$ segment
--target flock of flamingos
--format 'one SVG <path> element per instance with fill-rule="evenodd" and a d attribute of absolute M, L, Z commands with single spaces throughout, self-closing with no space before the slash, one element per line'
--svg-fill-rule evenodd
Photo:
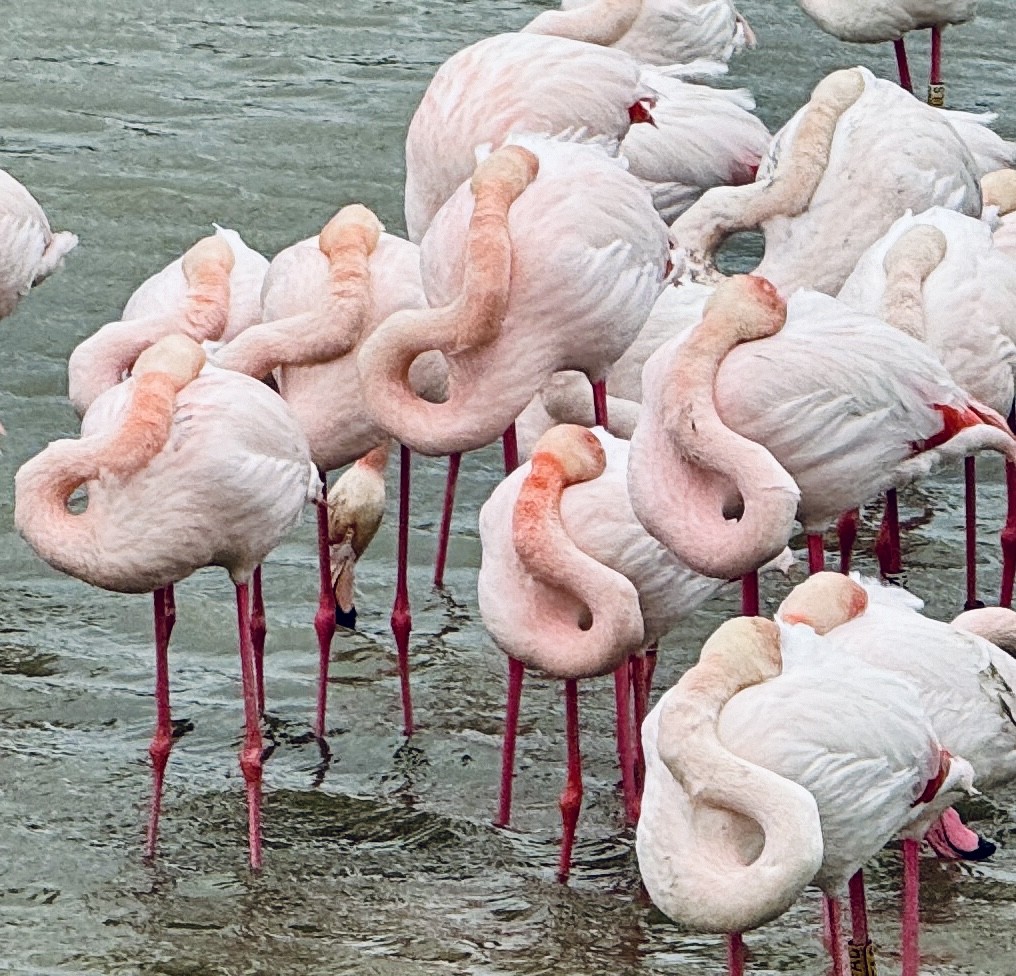
<path fill-rule="evenodd" d="M 614 674 L 621 780 L 645 888 L 659 908 L 686 928 L 727 933 L 729 972 L 744 971 L 742 933 L 777 917 L 811 883 L 822 889 L 833 973 L 874 974 L 861 867 L 893 837 L 904 841 L 903 974 L 918 974 L 917 852 L 923 838 L 942 858 L 986 858 L 994 848 L 963 825 L 952 802 L 1016 776 L 1016 614 L 1009 610 L 1016 559 L 1016 438 L 1012 435 L 1016 341 L 1016 154 L 980 117 L 942 109 L 941 29 L 974 16 L 974 0 L 800 0 L 821 27 L 849 41 L 895 41 L 901 85 L 878 79 L 862 67 L 831 73 L 775 137 L 754 117 L 748 92 L 713 89 L 704 82 L 755 35 L 728 0 L 569 0 L 515 33 L 485 38 L 439 67 L 407 131 L 405 204 L 409 241 L 388 234 L 366 207 L 344 206 L 316 235 L 267 260 L 222 228 L 139 287 L 117 320 L 85 340 L 69 358 L 69 397 L 81 417 L 80 438 L 55 441 L 17 472 L 15 524 L 49 565 L 98 587 L 155 595 L 156 711 L 148 853 L 156 848 L 163 780 L 172 742 L 167 655 L 175 615 L 172 585 L 207 564 L 225 567 L 235 584 L 246 730 L 240 758 L 248 796 L 250 865 L 260 867 L 264 616 L 259 564 L 315 502 L 320 555 L 318 738 L 324 735 L 329 648 L 337 624 L 355 625 L 353 568 L 382 520 L 389 443 L 400 445 L 399 552 L 392 626 L 398 647 L 406 733 L 412 732 L 407 571 L 411 452 L 451 458 L 436 581 L 440 583 L 460 455 L 503 438 L 506 476 L 480 511 L 479 610 L 509 664 L 499 823 L 509 822 L 519 699 L 526 667 L 563 680 L 569 744 L 559 876 L 566 879 L 582 795 L 577 680 Z M 858 507 L 887 495 L 877 551 L 884 574 L 900 568 L 894 490 L 962 457 L 967 475 L 967 611 L 950 624 L 930 620 L 906 590 L 847 575 Z M 1 315 L 59 265 L 77 238 L 52 231 L 39 205 L 18 182 L 0 173 Z M 1010 493 L 1000 606 L 984 608 L 976 597 L 974 454 L 1002 454 Z M 718 627 L 691 670 L 649 710 L 656 641 L 727 582 L 741 578 L 743 615 Z M 807 532 L 810 577 L 787 597 L 773 621 L 758 616 L 758 570 L 785 567 L 796 522 Z M 765 235 L 765 256 L 753 275 L 723 276 L 714 259 L 727 236 L 751 228 Z M 912 95 L 903 34 L 933 28 L 930 105 Z M 840 531 L 840 573 L 824 572 L 823 532 Z M 852 936 L 843 951 L 839 899 L 849 893 Z M 326 495 L 326 473 L 352 465 Z"/>

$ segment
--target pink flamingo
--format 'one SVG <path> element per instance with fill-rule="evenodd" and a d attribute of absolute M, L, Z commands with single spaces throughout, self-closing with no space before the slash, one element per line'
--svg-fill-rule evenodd
<path fill-rule="evenodd" d="M 515 661 L 565 682 L 568 753 L 567 786 L 561 800 L 564 825 L 559 876 L 566 878 L 582 793 L 576 679 L 614 673 L 618 715 L 618 739 L 627 814 L 631 823 L 637 819 L 637 775 L 633 768 L 627 663 L 636 631 L 640 634 L 632 663 L 636 697 L 635 728 L 641 727 L 647 702 L 646 651 L 725 583 L 692 572 L 647 533 L 632 513 L 626 481 L 628 443 L 599 430 L 564 424 L 545 433 L 535 445 L 531 462 L 518 468 L 496 487 L 480 513 L 480 535 L 483 553 L 478 581 L 479 607 L 485 625 L 500 648 Z M 501 788 L 501 821 L 510 815 L 514 738 L 505 736 Z M 517 726 L 517 702 L 510 702 L 505 726 Z"/>
<path fill-rule="evenodd" d="M 324 484 L 327 472 L 351 463 L 388 441 L 387 432 L 369 415 L 356 365 L 358 348 L 373 329 L 395 312 L 425 305 L 416 246 L 384 232 L 376 216 L 360 204 L 342 208 L 316 237 L 295 244 L 276 255 L 266 276 L 262 322 L 239 335 L 215 354 L 215 364 L 260 378 L 274 372 L 280 392 L 301 425 Z M 320 743 L 324 743 L 329 655 L 336 624 L 336 607 L 330 562 L 327 506 L 318 506 L 319 603 L 314 622 L 319 651 L 319 679 L 313 730 Z M 412 378 L 425 395 L 439 394 L 443 370 L 433 356 L 412 370 Z M 408 675 L 400 657 L 404 703 L 408 692 Z"/>
<path fill-rule="evenodd" d="M 903 679 L 845 660 L 807 627 L 781 627 L 760 618 L 739 618 L 723 624 L 704 645 L 699 662 L 658 702 L 643 726 L 646 780 L 636 845 L 642 879 L 654 903 L 671 918 L 693 929 L 728 933 L 728 960 L 731 976 L 743 973 L 744 955 L 741 933 L 771 920 L 790 907 L 808 883 L 822 888 L 835 976 L 844 974 L 838 901 L 861 866 L 899 832 L 918 835 L 952 799 L 972 790 L 973 771 L 967 761 L 949 757 L 937 740 L 914 689 Z M 864 957 L 872 953 L 861 908 L 851 885 L 854 932 L 850 955 Z"/>
<path fill-rule="evenodd" d="M 696 59 L 725 62 L 742 49 L 755 47 L 756 39 L 749 25 L 730 0 L 562 0 L 561 10 L 549 10 L 540 14 L 524 28 L 524 32 L 556 35 L 613 47 L 650 64 L 686 64 Z"/>
<path fill-rule="evenodd" d="M 80 440 L 57 440 L 20 468 L 15 480 L 15 525 L 34 550 L 55 569 L 115 592 L 155 592 L 156 678 L 156 730 L 149 750 L 153 765 L 153 792 L 147 839 L 147 854 L 155 854 L 163 780 L 171 746 L 165 588 L 207 564 L 226 567 L 236 587 L 246 733 L 240 757 L 248 798 L 250 864 L 257 869 L 262 863 L 260 820 L 262 749 L 250 622 L 248 585 L 254 569 L 298 520 L 304 504 L 315 496 L 318 481 L 303 434 L 280 398 L 260 382 L 219 370 L 202 370 L 205 354 L 191 339 L 179 334 L 165 337 L 139 356 L 130 379 L 99 396 L 84 418 Z M 73 515 L 67 507 L 71 494 L 83 485 L 89 493 L 87 510 Z"/>
<path fill-rule="evenodd" d="M 986 788 L 1010 782 L 1016 777 L 1016 731 L 1009 717 L 1016 692 L 1016 661 L 992 642 L 992 638 L 1007 641 L 1015 631 L 1016 612 L 1000 608 L 978 609 L 961 615 L 952 625 L 932 620 L 918 612 L 923 603 L 901 588 L 830 573 L 819 573 L 797 587 L 782 604 L 777 614 L 783 621 L 805 623 L 826 636 L 827 645 L 849 665 L 884 669 L 905 679 L 913 685 L 944 749 L 965 755 L 977 770 L 979 787 Z M 966 827 L 951 808 L 935 824 L 925 837 L 941 857 L 981 860 L 996 849 Z M 916 931 L 918 912 L 917 838 L 906 839 L 904 849 L 904 976 L 916 976 L 919 961 Z"/>
<path fill-rule="evenodd" d="M 632 441 L 628 475 L 633 508 L 645 527 L 694 570 L 726 580 L 749 572 L 785 547 L 796 517 L 819 544 L 811 551 L 811 570 L 822 569 L 820 534 L 840 516 L 888 490 L 927 474 L 936 464 L 980 450 L 994 450 L 1016 459 L 1016 442 L 1000 416 L 976 403 L 958 387 L 928 348 L 904 333 L 820 293 L 800 290 L 786 306 L 764 278 L 739 276 L 718 285 L 700 326 L 662 346 L 648 361 L 643 373 L 644 403 Z"/>
<path fill-rule="evenodd" d="M 944 86 L 941 79 L 941 34 L 944 26 L 965 23 L 974 17 L 977 0 L 799 0 L 800 6 L 822 30 L 844 41 L 866 43 L 881 43 L 893 41 L 901 86 L 911 93 L 913 89 L 903 36 L 910 31 L 931 28 L 932 36 L 931 64 L 928 103 L 939 107 L 944 104 Z"/>
<path fill-rule="evenodd" d="M 885 233 L 894 220 L 908 209 L 918 213 L 938 204 L 977 217 L 981 210 L 978 165 L 948 115 L 922 104 L 895 85 L 875 78 L 866 68 L 835 71 L 817 85 L 809 102 L 777 133 L 753 185 L 712 188 L 673 223 L 675 240 L 688 252 L 688 267 L 700 278 L 715 280 L 714 252 L 732 232 L 761 228 L 766 238 L 766 252 L 756 271 L 788 295 L 801 286 L 836 294 L 865 249 Z M 900 133 L 906 133 L 906 153 L 899 151 Z"/>
<path fill-rule="evenodd" d="M 995 247 L 990 227 L 985 222 L 936 206 L 915 217 L 909 214 L 896 221 L 885 236 L 867 250 L 839 293 L 839 299 L 860 311 L 877 315 L 926 344 L 937 354 L 955 381 L 973 397 L 1006 418 L 1012 412 L 1016 371 L 1016 328 L 1012 321 L 1012 309 L 1016 303 L 1016 263 Z M 975 457 L 965 457 L 966 517 L 967 609 L 978 605 L 976 579 L 976 510 Z M 1010 549 L 1016 542 L 1008 533 L 1001 542 Z M 1007 482 L 1015 484 L 1016 473 L 1007 469 Z"/>
<path fill-rule="evenodd" d="M 41 283 L 61 266 L 64 258 L 78 243 L 77 235 L 64 231 L 53 233 L 47 217 L 39 203 L 21 183 L 4 170 L 0 170 L 0 319 L 11 316 L 22 298 L 27 295 L 32 287 Z"/>
<path fill-rule="evenodd" d="M 517 465 L 512 424 L 554 370 L 577 367 L 598 382 L 638 332 L 671 268 L 668 231 L 654 210 L 648 192 L 613 159 L 596 147 L 560 143 L 533 137 L 496 151 L 479 165 L 471 181 L 459 188 L 435 218 L 421 246 L 421 265 L 430 308 L 403 312 L 386 321 L 364 344 L 357 359 L 366 401 L 377 422 L 402 444 L 402 478 L 408 479 L 409 449 L 429 455 L 457 454 L 492 443 L 507 430 L 506 468 Z M 410 389 L 406 372 L 421 354 L 437 352 L 445 358 L 448 370 L 446 399 L 429 403 Z M 396 608 L 400 657 L 408 647 L 408 594 L 401 583 Z M 408 486 L 400 504 L 401 554 L 408 531 Z M 521 666 L 511 665 L 513 689 L 521 683 Z M 578 180 L 588 192 L 574 192 Z"/>
<path fill-rule="evenodd" d="M 443 203 L 472 175 L 475 165 L 474 148 L 487 144 L 497 149 L 511 134 L 530 133 L 600 144 L 614 152 L 633 122 L 650 120 L 649 107 L 656 95 L 642 78 L 642 69 L 632 57 L 619 51 L 564 38 L 525 34 L 500 34 L 480 41 L 456 53 L 438 69 L 410 123 L 406 143 L 405 214 L 409 239 L 419 243 Z"/>

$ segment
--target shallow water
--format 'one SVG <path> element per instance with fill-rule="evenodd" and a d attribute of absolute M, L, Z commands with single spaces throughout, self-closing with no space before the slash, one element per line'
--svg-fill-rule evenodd
<path fill-rule="evenodd" d="M 612 753 L 610 680 L 589 683 L 582 691 L 586 787 L 573 884 L 564 888 L 553 881 L 564 748 L 559 690 L 547 681 L 526 682 L 514 831 L 494 830 L 504 663 L 477 620 L 477 508 L 498 478 L 497 451 L 466 458 L 445 593 L 428 585 L 443 468 L 417 462 L 412 533 L 413 681 L 420 732 L 407 744 L 401 736 L 396 674 L 387 623 L 395 542 L 390 523 L 362 565 L 359 632 L 336 640 L 329 714 L 330 764 L 306 741 L 315 677 L 313 529 L 309 521 L 269 560 L 268 726 L 276 747 L 266 768 L 266 870 L 253 877 L 246 867 L 244 794 L 235 756 L 242 728 L 231 587 L 223 571 L 203 571 L 178 588 L 179 619 L 171 652 L 174 715 L 188 724 L 169 765 L 160 859 L 152 866 L 140 858 L 148 792 L 147 745 L 153 721 L 150 600 L 100 592 L 47 570 L 12 531 L 12 490 L 0 494 L 0 971 L 10 973 L 329 976 L 340 973 L 722 973 L 722 939 L 683 935 L 641 898 L 630 832 L 622 829 Z M 10 487 L 16 467 L 50 440 L 78 430 L 66 398 L 65 359 L 78 341 L 114 317 L 134 287 L 218 223 L 235 228 L 267 255 L 313 232 L 342 204 L 357 199 L 376 209 L 390 230 L 401 230 L 402 138 L 411 111 L 438 63 L 472 40 L 522 24 L 548 3 L 462 0 L 313 4 L 291 0 L 180 0 L 167 11 L 133 0 L 13 5 L 0 37 L 1 165 L 34 190 L 56 226 L 77 231 L 82 243 L 63 270 L 4 324 L 8 352 L 0 366 L 0 416 L 7 427 L 0 482 Z M 967 811 L 1002 847 L 990 863 L 968 868 L 925 860 L 925 973 L 1011 974 L 1016 956 L 1016 877 L 1009 791 L 978 800 Z M 892 78 L 891 49 L 845 47 L 819 33 L 789 1 L 743 0 L 762 46 L 734 63 L 729 83 L 751 86 L 771 127 L 788 117 L 825 71 L 861 60 Z M 909 583 L 943 618 L 957 611 L 962 587 L 961 495 L 951 474 L 903 497 Z M 999 111 L 999 131 L 1016 135 L 1016 115 L 1006 101 L 1016 81 L 1006 0 L 982 0 L 980 19 L 946 34 L 950 105 Z M 753 973 L 823 972 L 816 894 L 810 892 L 792 912 L 749 938 Z M 888 971 L 895 969 L 899 853 L 888 850 L 870 870 L 874 930 Z M 732 596 L 710 603 L 665 642 L 656 687 L 667 687 L 693 658 L 705 635 L 736 606 Z M 997 536 L 1002 510 L 999 466 L 983 464 L 981 565 L 984 590 L 998 587 Z M 912 53 L 915 79 L 926 70 L 926 44 Z M 862 542 L 869 550 L 875 513 L 867 513 Z M 765 601 L 774 607 L 781 589 L 769 583 Z"/>

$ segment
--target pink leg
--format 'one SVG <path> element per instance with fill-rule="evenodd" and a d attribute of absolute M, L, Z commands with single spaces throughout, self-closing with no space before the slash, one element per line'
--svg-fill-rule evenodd
<path fill-rule="evenodd" d="M 517 660 L 508 658 L 508 684 L 505 725 L 502 749 L 502 769 L 498 815 L 494 825 L 505 828 L 510 824 L 514 762 L 522 686 L 524 675 L 524 666 Z"/>
<path fill-rule="evenodd" d="M 240 765 L 245 779 L 247 793 L 250 866 L 257 871 L 262 865 L 261 834 L 261 793 L 263 744 L 260 729 L 257 701 L 256 674 L 250 624 L 249 589 L 247 583 L 236 583 L 236 592 L 240 658 L 245 718 L 245 739 L 240 755 Z"/>
<path fill-rule="evenodd" d="M 895 489 L 891 489 L 886 492 L 885 512 L 878 534 L 875 545 L 876 554 L 878 559 L 882 577 L 901 573 L 901 560 L 900 536 L 897 493 Z"/>
<path fill-rule="evenodd" d="M 848 574 L 850 569 L 852 553 L 856 540 L 859 516 L 859 511 L 855 509 L 842 514 L 837 523 L 837 532 L 839 541 L 840 559 L 840 573 Z"/>
<path fill-rule="evenodd" d="M 635 747 L 634 749 L 631 709 L 631 687 L 629 671 L 629 661 L 627 660 L 614 671 L 616 714 L 616 731 L 618 758 L 621 771 L 626 823 L 633 825 L 637 822 L 639 814 L 639 798 L 636 785 L 635 768 Z"/>
<path fill-rule="evenodd" d="M 578 698 L 577 682 L 575 679 L 565 680 L 566 729 L 568 765 L 566 784 L 560 799 L 560 805 L 563 827 L 558 876 L 559 882 L 566 883 L 570 872 L 571 857 L 583 792 L 579 743 Z"/>
<path fill-rule="evenodd" d="M 825 563 L 824 542 L 822 534 L 813 533 L 809 533 L 807 537 L 809 569 L 809 574 L 814 574 L 825 570 Z"/>
<path fill-rule="evenodd" d="M 941 76 L 941 47 L 942 27 L 934 26 L 931 33 L 931 63 L 930 82 L 928 92 L 928 104 L 937 107 L 943 107 L 945 100 L 945 88 Z"/>
<path fill-rule="evenodd" d="M 966 600 L 963 609 L 968 610 L 983 607 L 983 603 L 977 599 L 976 558 L 977 528 L 976 465 L 976 458 L 968 455 L 964 460 L 965 492 L 965 548 L 966 570 Z"/>
<path fill-rule="evenodd" d="M 913 88 L 905 46 L 903 38 L 902 37 L 894 42 L 900 80 L 900 85 L 907 91 L 913 93 Z"/>
<path fill-rule="evenodd" d="M 1007 512 L 1006 521 L 1001 536 L 1003 563 L 1000 603 L 1001 607 L 1010 607 L 1012 602 L 1014 578 L 1016 574 L 1016 465 L 1006 460 L 1005 468 L 1007 499 Z"/>
<path fill-rule="evenodd" d="M 434 585 L 439 588 L 444 586 L 443 580 L 446 563 L 457 480 L 462 456 L 459 452 L 450 455 L 442 517 L 439 533 L 437 551 L 435 560 Z"/>
<path fill-rule="evenodd" d="M 902 925 L 902 976 L 918 976 L 920 960 L 919 943 L 919 841 L 906 838 L 903 842 L 903 902 Z"/>
<path fill-rule="evenodd" d="M 515 424 L 513 422 L 507 429 L 502 436 L 503 451 L 505 474 L 509 474 L 519 466 L 517 437 Z"/>
<path fill-rule="evenodd" d="M 759 583 L 757 570 L 742 576 L 741 614 L 747 616 L 759 616 Z"/>
<path fill-rule="evenodd" d="M 400 448 L 400 502 L 398 536 L 396 593 L 390 623 L 396 641 L 404 723 L 404 734 L 408 737 L 413 734 L 414 726 L 409 676 L 409 637 L 412 626 L 411 612 L 408 591 L 408 548 L 411 462 L 411 450 L 403 444 Z"/>
<path fill-rule="evenodd" d="M 876 971 L 873 948 L 869 934 L 863 872 L 858 870 L 850 880 L 849 887 L 852 933 L 852 937 L 848 944 L 848 953 L 851 976 L 876 976 Z"/>
<path fill-rule="evenodd" d="M 166 639 L 167 645 L 171 637 L 176 621 L 176 611 L 174 585 L 171 583 L 164 588 L 165 598 L 164 606 L 165 610 Z"/>
<path fill-rule="evenodd" d="M 264 653 L 267 625 L 262 589 L 262 568 L 260 565 L 255 568 L 252 579 L 252 597 L 251 630 L 256 670 L 258 710 L 260 714 L 264 714 L 265 702 L 264 663 Z"/>
<path fill-rule="evenodd" d="M 152 765 L 153 781 L 146 847 L 146 856 L 155 857 L 165 771 L 173 742 L 169 694 L 168 656 L 169 630 L 166 610 L 167 588 L 154 591 L 155 675 L 156 725 L 149 749 Z"/>
<path fill-rule="evenodd" d="M 323 500 L 317 505 L 318 552 L 319 560 L 319 604 L 313 621 L 319 648 L 319 674 L 314 729 L 314 734 L 318 740 L 324 740 L 327 690 L 331 642 L 336 628 L 335 611 L 335 597 L 331 581 L 327 502 Z M 321 472 L 322 483 L 326 489 L 325 473 Z"/>
<path fill-rule="evenodd" d="M 838 900 L 823 895 L 823 907 L 825 926 L 828 933 L 829 941 L 828 947 L 832 962 L 832 976 L 844 976 L 843 943 L 841 927 L 841 908 Z"/>
<path fill-rule="evenodd" d="M 646 650 L 644 658 L 636 656 L 631 659 L 631 677 L 634 701 L 636 778 L 636 789 L 640 800 L 644 784 L 645 764 L 641 733 L 642 726 L 649 709 L 648 705 L 651 692 L 652 677 L 656 664 L 657 651 L 655 645 Z"/>
<path fill-rule="evenodd" d="M 729 976 L 743 976 L 744 972 L 746 952 L 742 936 L 739 932 L 727 935 L 727 960 Z"/>
<path fill-rule="evenodd" d="M 595 425 L 603 427 L 606 431 L 608 422 L 607 407 L 607 393 L 605 380 L 600 380 L 592 384 Z"/>

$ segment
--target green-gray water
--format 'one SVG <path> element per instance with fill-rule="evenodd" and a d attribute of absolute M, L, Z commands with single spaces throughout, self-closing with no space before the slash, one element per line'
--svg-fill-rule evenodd
<path fill-rule="evenodd" d="M 153 720 L 150 599 L 104 593 L 51 572 L 12 531 L 12 477 L 20 462 L 78 427 L 66 399 L 65 363 L 76 342 L 116 315 L 133 288 L 218 223 L 237 229 L 266 255 L 313 233 L 343 203 L 359 200 L 375 209 L 391 231 L 401 230 L 402 143 L 406 123 L 432 72 L 452 52 L 485 35 L 516 28 L 548 4 L 543 0 L 345 0 L 316 4 L 294 0 L 184 0 L 166 5 L 84 0 L 9 4 L 2 35 L 0 164 L 35 192 L 55 224 L 82 237 L 65 268 L 3 324 L 7 353 L 0 367 L 0 415 L 8 431 L 0 464 L 0 863 L 0 973 L 333 976 L 342 973 L 609 974 L 723 972 L 722 939 L 682 935 L 641 897 L 630 831 L 621 828 L 611 730 L 612 684 L 592 681 L 582 691 L 586 785 L 573 884 L 553 882 L 564 749 L 559 689 L 547 681 L 526 682 L 514 831 L 494 830 L 504 662 L 481 628 L 475 602 L 478 507 L 498 478 L 496 451 L 466 458 L 446 593 L 431 590 L 429 575 L 444 468 L 417 463 L 412 541 L 413 677 L 420 730 L 407 745 L 400 736 L 397 685 L 388 627 L 395 545 L 391 523 L 361 567 L 360 633 L 336 640 L 329 711 L 330 766 L 304 741 L 314 694 L 315 555 L 310 521 L 273 555 L 265 571 L 269 626 L 267 689 L 275 750 L 266 766 L 266 868 L 255 878 L 246 867 L 244 800 L 236 756 L 242 726 L 231 586 L 224 572 L 205 570 L 178 588 L 179 619 L 171 650 L 174 714 L 192 726 L 171 755 L 159 862 L 147 866 L 140 857 L 149 785 L 146 750 Z M 923 860 L 925 973 L 1010 974 L 1016 969 L 1016 869 L 1007 814 L 1016 791 L 978 800 L 967 812 L 1002 846 L 992 862 L 969 868 Z M 820 33 L 790 1 L 742 0 L 761 47 L 734 62 L 728 83 L 750 85 L 771 128 L 787 118 L 826 71 L 860 61 L 893 78 L 892 48 L 849 48 Z M 945 61 L 951 106 L 999 111 L 999 132 L 1014 137 L 1012 15 L 1007 0 L 983 0 L 978 21 L 946 33 Z M 962 497 L 955 476 L 940 478 L 903 498 L 910 583 L 940 617 L 960 609 Z M 811 891 L 789 915 L 749 937 L 752 973 L 823 973 L 817 894 Z M 884 948 L 883 972 L 897 970 L 899 853 L 888 850 L 869 871 L 874 934 Z M 732 597 L 705 607 L 664 643 L 656 688 L 672 683 L 711 629 L 736 606 Z M 1003 509 L 999 466 L 983 464 L 981 565 L 984 589 L 998 586 L 997 537 Z M 915 79 L 926 75 L 927 44 L 912 44 Z M 861 541 L 870 552 L 872 512 Z"/>

